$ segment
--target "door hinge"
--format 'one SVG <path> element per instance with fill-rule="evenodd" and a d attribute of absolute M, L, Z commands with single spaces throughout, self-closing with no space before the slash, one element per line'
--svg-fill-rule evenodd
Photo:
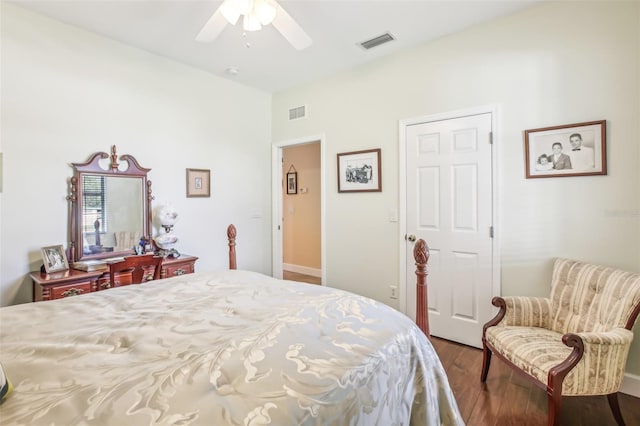
<path fill-rule="evenodd" d="M 489 236 L 490 238 L 494 238 L 494 228 L 495 227 L 491 226 L 489 228 Z"/>
<path fill-rule="evenodd" d="M 489 144 L 493 144 L 493 132 L 489 132 Z"/>

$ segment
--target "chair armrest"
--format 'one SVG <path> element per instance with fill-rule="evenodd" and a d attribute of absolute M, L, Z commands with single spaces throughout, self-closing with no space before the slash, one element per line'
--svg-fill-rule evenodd
<path fill-rule="evenodd" d="M 548 321 L 551 315 L 551 299 L 539 297 L 524 297 L 513 296 L 509 297 L 495 297 L 491 300 L 493 305 L 501 309 L 496 316 L 483 327 L 485 329 L 494 325 L 536 327 L 547 328 Z"/>
<path fill-rule="evenodd" d="M 551 387 L 555 387 L 555 383 L 560 383 L 569 372 L 574 378 L 564 382 L 562 391 L 563 395 L 586 395 L 609 394 L 618 391 L 624 375 L 625 366 L 633 336 L 633 332 L 624 328 L 616 328 L 605 332 L 585 332 L 565 334 L 562 339 L 563 343 L 573 349 L 569 357 L 562 363 L 551 369 L 549 373 L 549 383 Z"/>
<path fill-rule="evenodd" d="M 573 333 L 581 338 L 585 346 L 585 351 L 588 346 L 595 347 L 605 345 L 614 346 L 618 346 L 630 345 L 633 338 L 633 332 L 624 328 L 617 328 L 604 332 L 587 332 Z"/>

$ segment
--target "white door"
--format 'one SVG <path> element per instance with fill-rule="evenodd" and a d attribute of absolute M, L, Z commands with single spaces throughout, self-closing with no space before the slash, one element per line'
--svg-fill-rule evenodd
<path fill-rule="evenodd" d="M 431 253 L 427 268 L 428 302 L 430 329 L 432 335 L 481 348 L 482 325 L 495 315 L 491 304 L 493 267 L 492 238 L 492 146 L 491 141 L 492 113 L 485 113 L 406 126 L 406 194 L 407 236 L 425 239 Z M 415 265 L 413 259 L 413 241 L 407 240 L 407 314 L 415 319 Z"/>

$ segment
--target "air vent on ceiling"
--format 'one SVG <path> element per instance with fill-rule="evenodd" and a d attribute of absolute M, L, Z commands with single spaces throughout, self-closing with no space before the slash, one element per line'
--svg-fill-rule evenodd
<path fill-rule="evenodd" d="M 306 106 L 302 105 L 304 106 L 301 106 L 289 109 L 289 121 L 304 118 L 306 115 Z"/>
<path fill-rule="evenodd" d="M 394 40 L 396 39 L 388 32 L 383 34 L 366 41 L 359 43 L 359 44 L 363 49 L 368 50 L 372 48 Z"/>

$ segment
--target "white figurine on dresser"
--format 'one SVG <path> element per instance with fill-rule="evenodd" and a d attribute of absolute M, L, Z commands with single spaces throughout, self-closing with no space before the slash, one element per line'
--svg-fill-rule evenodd
<path fill-rule="evenodd" d="M 158 219 L 161 225 L 164 229 L 166 233 L 158 235 L 155 239 L 155 244 L 159 247 L 158 254 L 164 257 L 177 257 L 181 254 L 174 248 L 178 240 L 177 235 L 173 232 L 173 228 L 178 219 L 178 214 L 174 207 L 170 205 L 166 205 L 161 207 L 158 211 Z"/>

